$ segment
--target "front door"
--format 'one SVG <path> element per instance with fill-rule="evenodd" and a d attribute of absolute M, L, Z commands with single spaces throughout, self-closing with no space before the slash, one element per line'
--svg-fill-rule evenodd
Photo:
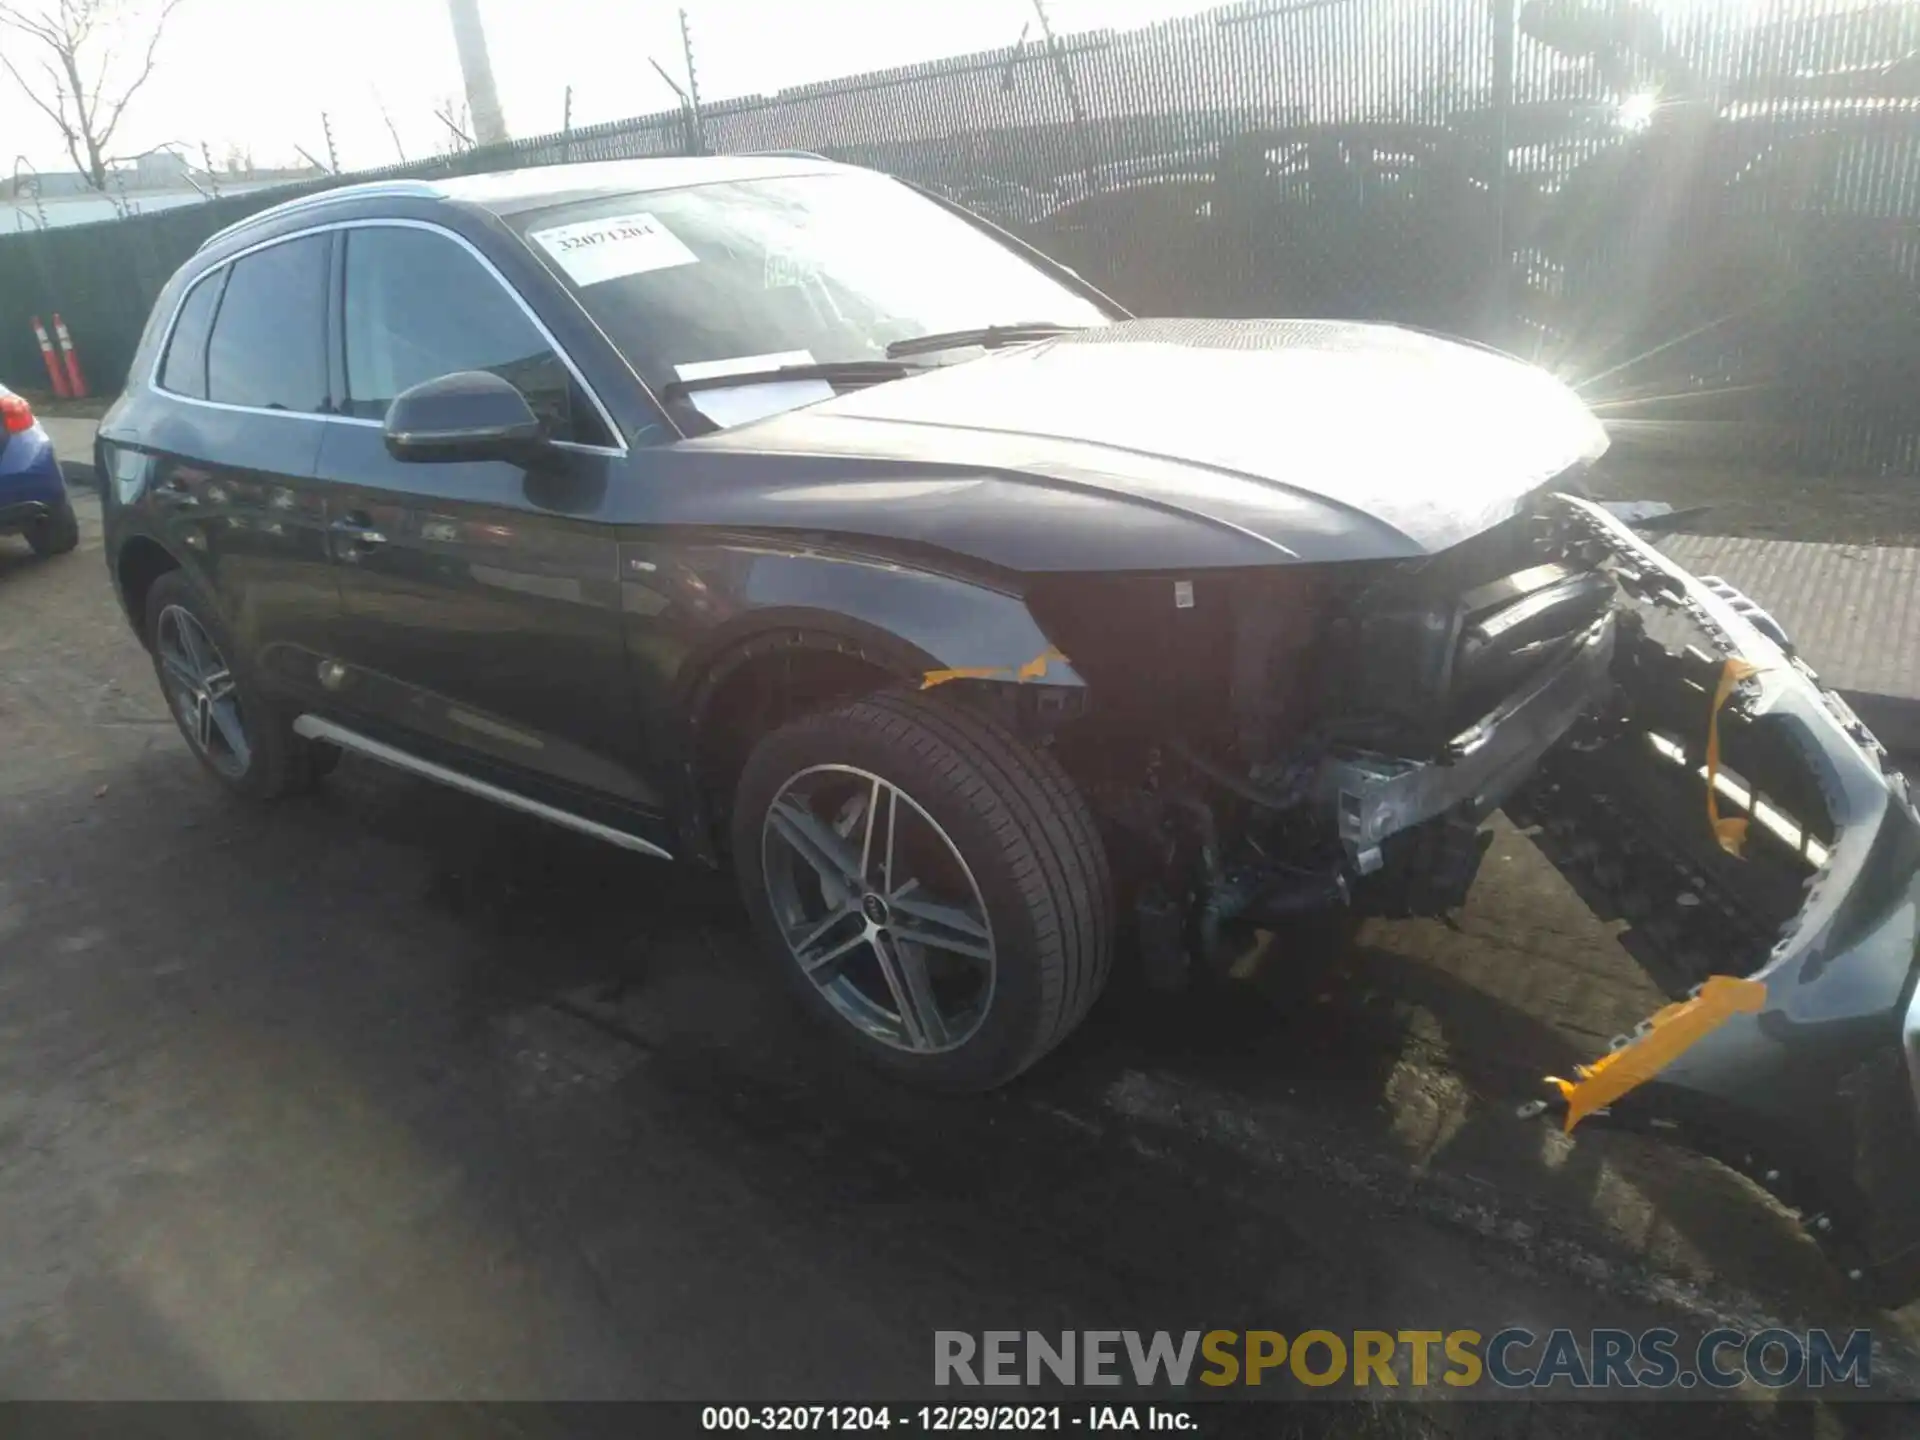
<path fill-rule="evenodd" d="M 602 518 L 609 487 L 624 479 L 625 451 L 548 336 L 478 254 L 447 231 L 419 224 L 380 223 L 346 229 L 341 308 L 347 419 L 327 426 L 317 469 L 329 492 L 333 554 L 344 606 L 336 653 L 345 664 L 334 705 L 395 744 L 604 823 L 648 830 L 658 797 L 640 777 L 638 729 L 625 680 L 615 529 Z M 395 394 L 432 377 L 471 369 L 490 371 L 516 383 L 560 444 L 554 467 L 533 472 L 508 463 L 401 463 L 385 450 L 381 422 Z"/>

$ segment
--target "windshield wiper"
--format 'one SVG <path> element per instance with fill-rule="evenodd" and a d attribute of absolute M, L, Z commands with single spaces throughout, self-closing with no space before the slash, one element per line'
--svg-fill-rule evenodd
<path fill-rule="evenodd" d="M 712 374 L 672 381 L 663 387 L 667 395 L 681 395 L 697 391 L 793 381 L 818 380 L 835 385 L 864 385 L 904 378 L 925 368 L 888 359 L 795 364 L 765 369 Z"/>
<path fill-rule="evenodd" d="M 1022 322 L 937 333 L 895 341 L 886 347 L 887 357 L 898 358 L 969 346 L 978 346 L 989 349 L 1052 338 L 1089 327 L 1051 322 Z"/>

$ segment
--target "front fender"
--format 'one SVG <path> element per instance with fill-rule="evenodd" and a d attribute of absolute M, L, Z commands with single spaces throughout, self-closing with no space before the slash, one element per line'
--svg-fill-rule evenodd
<path fill-rule="evenodd" d="M 1055 650 L 1021 595 L 977 581 L 894 565 L 813 553 L 759 557 L 745 594 L 756 619 L 770 625 L 809 623 L 878 640 L 899 665 L 911 664 L 911 678 L 963 673 L 973 678 L 1019 679 L 1019 672 L 1043 657 L 1052 657 L 1041 673 L 1026 676 L 1055 686 L 1082 687 L 1082 679 Z"/>
<path fill-rule="evenodd" d="M 961 673 L 978 679 L 1042 680 L 1049 686 L 1083 689 L 1083 679 L 1056 650 L 1011 582 L 940 573 L 895 562 L 813 548 L 794 551 L 719 543 L 709 547 L 673 547 L 627 544 L 620 549 L 627 616 L 680 611 L 696 634 L 674 670 L 675 710 L 689 715 L 716 680 L 767 637 L 793 633 L 850 648 L 906 681 Z"/>
<path fill-rule="evenodd" d="M 956 574 L 825 547 L 720 536 L 707 544 L 631 539 L 620 544 L 623 619 L 628 654 L 649 722 L 648 749 L 661 763 L 662 777 L 681 798 L 683 829 L 699 834 L 704 825 L 693 769 L 700 734 L 717 692 L 738 669 L 776 650 L 834 651 L 853 656 L 909 684 L 935 685 L 954 680 L 1018 687 L 1033 684 L 1054 695 L 1085 690 L 1084 681 L 1035 620 L 1014 578 L 993 574 Z"/>

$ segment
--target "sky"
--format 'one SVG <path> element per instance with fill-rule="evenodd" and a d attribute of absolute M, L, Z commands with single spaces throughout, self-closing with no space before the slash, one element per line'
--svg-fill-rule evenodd
<path fill-rule="evenodd" d="M 204 142 L 218 159 L 237 144 L 261 165 L 298 162 L 296 146 L 324 159 L 323 113 L 328 116 L 343 170 L 421 158 L 443 148 L 449 134 L 433 110 L 464 94 L 445 0 L 182 0 L 162 42 L 154 75 L 131 106 L 111 149 L 124 156 L 174 141 L 196 153 Z M 1032 0 L 687 0 L 703 100 L 764 92 L 853 73 L 1012 44 L 1033 17 Z M 583 126 L 674 106 L 677 98 L 648 62 L 652 59 L 685 84 L 677 5 L 656 0 L 481 0 L 492 65 L 510 133 L 519 137 L 559 130 L 571 84 L 574 125 Z M 58 134 L 0 72 L 0 160 L 10 168 L 17 152 L 42 169 L 69 169 Z M 1060 30 L 1130 25 L 1207 8 L 1218 0 L 1050 0 L 1049 12 Z M 30 55 L 29 43 L 0 30 L 0 45 L 11 60 Z M 130 35 L 145 36 L 137 20 L 154 0 L 127 0 Z"/>
<path fill-rule="evenodd" d="M 324 159 L 323 113 L 329 120 L 339 164 L 348 170 L 422 158 L 445 147 L 450 136 L 433 111 L 463 95 L 446 0 L 182 0 L 162 42 L 154 76 L 133 103 L 110 149 L 122 157 L 170 142 L 197 153 L 204 143 L 219 160 L 235 145 L 261 165 L 298 163 L 298 147 Z M 764 92 L 844 75 L 1012 44 L 1033 20 L 1032 0 L 686 0 L 704 100 Z M 495 77 L 510 133 L 523 137 L 559 130 L 571 85 L 574 125 L 583 126 L 671 107 L 676 98 L 648 61 L 655 60 L 684 85 L 677 5 L 669 0 L 481 0 Z M 70 169 L 57 133 L 0 72 L 0 174 L 10 173 L 17 154 L 43 170 Z M 1047 0 L 1056 30 L 1123 28 L 1207 8 L 1216 0 Z M 128 34 L 144 38 L 140 15 L 158 0 L 117 0 L 128 12 Z M 0 52 L 17 61 L 30 58 L 31 43 L 0 29 Z M 1661 0 L 1670 14 L 1723 0 Z"/>

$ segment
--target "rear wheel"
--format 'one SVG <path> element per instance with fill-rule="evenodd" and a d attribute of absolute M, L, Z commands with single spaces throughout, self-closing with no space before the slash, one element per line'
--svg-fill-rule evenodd
<path fill-rule="evenodd" d="M 308 787 L 338 759 L 331 747 L 317 747 L 297 736 L 257 685 L 241 651 L 215 609 L 180 570 L 172 570 L 155 580 L 147 596 L 146 639 L 163 692 L 176 723 L 196 756 L 228 789 L 252 799 L 266 799 Z"/>
<path fill-rule="evenodd" d="M 67 553 L 77 546 L 79 538 L 78 522 L 70 500 L 63 500 L 59 509 L 53 514 L 29 527 L 26 532 L 28 543 L 35 553 L 44 556 Z"/>
<path fill-rule="evenodd" d="M 731 839 L 742 892 L 765 947 L 806 1008 L 868 1060 L 910 1081 L 948 1090 L 981 1091 L 1009 1081 L 1062 1041 L 1082 1019 L 1108 979 L 1112 947 L 1112 884 L 1091 816 L 1059 764 L 984 716 L 916 695 L 881 694 L 800 718 L 760 741 L 738 784 Z"/>

